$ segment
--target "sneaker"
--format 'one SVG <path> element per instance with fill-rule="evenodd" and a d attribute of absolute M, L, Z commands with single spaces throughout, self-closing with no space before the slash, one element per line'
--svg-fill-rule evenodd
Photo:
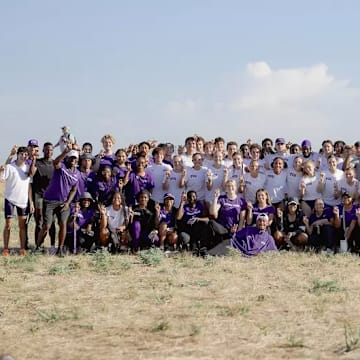
<path fill-rule="evenodd" d="M 64 247 L 58 247 L 56 254 L 57 255 L 60 257 L 63 257 L 67 255 L 66 250 Z"/>
<path fill-rule="evenodd" d="M 3 249 L 2 254 L 4 256 L 9 256 L 10 254 L 10 253 L 9 249 Z"/>
<path fill-rule="evenodd" d="M 24 256 L 27 255 L 27 251 L 24 249 L 20 249 L 20 253 L 19 251 L 20 256 Z"/>
<path fill-rule="evenodd" d="M 326 254 L 329 255 L 333 255 L 334 253 L 334 252 L 331 248 L 327 248 L 326 250 Z"/>
<path fill-rule="evenodd" d="M 55 255 L 57 252 L 57 248 L 56 250 L 55 246 L 51 246 L 49 250 L 48 249 L 48 254 L 51 255 Z"/>

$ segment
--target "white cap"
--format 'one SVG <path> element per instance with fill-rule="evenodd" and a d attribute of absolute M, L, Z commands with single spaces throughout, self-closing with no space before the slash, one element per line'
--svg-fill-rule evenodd
<path fill-rule="evenodd" d="M 79 154 L 78 151 L 74 150 L 72 150 L 67 154 L 67 158 L 74 157 L 78 159 L 79 158 Z"/>
<path fill-rule="evenodd" d="M 261 213 L 257 216 L 256 221 L 258 221 L 260 219 L 266 219 L 264 220 L 269 221 L 269 218 L 267 214 L 265 213 Z"/>

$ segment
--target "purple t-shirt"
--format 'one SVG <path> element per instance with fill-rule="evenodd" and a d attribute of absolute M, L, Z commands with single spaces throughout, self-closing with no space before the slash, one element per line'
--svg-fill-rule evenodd
<path fill-rule="evenodd" d="M 181 221 L 184 223 L 182 224 L 187 224 L 188 220 L 195 217 L 203 217 L 204 209 L 204 208 L 203 204 L 199 201 L 197 201 L 195 207 L 193 208 L 188 206 L 190 205 L 186 204 L 183 207 L 184 214 Z"/>
<path fill-rule="evenodd" d="M 173 207 L 171 211 L 167 212 L 163 207 L 160 211 L 160 223 L 163 222 L 164 222 L 167 224 L 168 228 L 173 228 L 175 227 L 175 223 L 176 209 L 174 208 Z"/>
<path fill-rule="evenodd" d="M 87 173 L 83 172 L 80 171 L 80 175 L 77 192 L 74 200 L 77 201 L 79 200 L 81 195 L 85 192 L 91 192 L 94 197 L 94 188 L 92 185 L 96 178 L 96 174 L 93 170 Z"/>
<path fill-rule="evenodd" d="M 102 168 L 107 165 L 108 166 L 113 167 L 113 163 L 115 159 L 116 158 L 114 154 L 110 154 L 112 155 L 104 155 L 100 160 L 100 168 Z"/>
<path fill-rule="evenodd" d="M 343 219 L 345 214 L 345 227 L 349 227 L 351 223 L 353 220 L 357 220 L 356 211 L 357 206 L 353 205 L 351 210 L 349 211 L 343 211 L 343 205 L 340 205 L 339 208 L 339 213 L 342 225 L 340 226 L 343 226 Z"/>
<path fill-rule="evenodd" d="M 109 182 L 99 181 L 95 181 L 95 191 L 94 193 L 95 197 L 99 203 L 105 204 L 105 206 L 107 206 L 111 204 L 112 199 L 114 192 L 118 191 L 117 180 L 114 176 L 110 177 Z"/>
<path fill-rule="evenodd" d="M 310 225 L 314 223 L 315 221 L 322 220 L 326 219 L 330 221 L 334 216 L 332 210 L 332 208 L 325 208 L 321 215 L 319 217 L 314 213 L 310 215 L 309 219 L 309 223 Z"/>
<path fill-rule="evenodd" d="M 243 255 L 248 257 L 256 255 L 262 252 L 269 251 L 278 251 L 273 238 L 267 231 L 260 232 L 258 228 L 251 226 L 247 226 L 234 234 L 231 240 L 231 246 L 240 251 Z"/>
<path fill-rule="evenodd" d="M 81 210 L 78 212 L 76 221 L 77 225 L 81 228 L 85 228 L 89 223 L 91 223 L 95 214 L 95 209 L 93 208 L 87 208 L 89 209 L 85 209 Z M 71 215 L 73 215 L 74 211 L 74 207 L 71 211 Z"/>
<path fill-rule="evenodd" d="M 44 199 L 50 201 L 55 201 L 64 202 L 66 201 L 71 190 L 73 186 L 78 186 L 79 179 L 80 177 L 80 173 L 78 169 L 70 170 L 72 169 L 67 168 L 65 164 L 62 162 L 60 168 L 54 170 L 52 178 L 44 194 Z"/>
<path fill-rule="evenodd" d="M 253 214 L 252 221 L 251 225 L 255 225 L 257 216 L 261 213 L 264 213 L 268 215 L 272 214 L 275 215 L 276 211 L 274 207 L 275 206 L 269 205 L 262 209 L 261 210 L 256 202 L 253 207 Z"/>
<path fill-rule="evenodd" d="M 221 195 L 218 199 L 218 203 L 220 207 L 217 221 L 222 225 L 229 230 L 233 225 L 238 225 L 241 211 L 247 210 L 246 203 L 244 199 L 239 195 L 233 200 L 229 199 L 227 195 Z"/>
<path fill-rule="evenodd" d="M 129 179 L 127 184 L 126 185 L 125 189 L 126 197 L 126 201 L 129 206 L 136 204 L 136 197 L 137 195 L 140 191 L 145 189 L 151 192 L 154 186 L 154 182 L 152 177 L 151 175 L 147 173 L 143 176 L 138 175 L 134 172 L 129 173 Z"/>

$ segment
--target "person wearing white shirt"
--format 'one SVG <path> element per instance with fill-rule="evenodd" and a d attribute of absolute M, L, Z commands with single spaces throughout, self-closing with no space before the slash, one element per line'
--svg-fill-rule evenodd
<path fill-rule="evenodd" d="M 152 151 L 152 155 L 154 159 L 154 163 L 146 167 L 145 172 L 148 174 L 150 174 L 154 182 L 154 187 L 152 190 L 151 196 L 152 200 L 159 203 L 163 202 L 164 195 L 167 191 L 162 188 L 166 178 L 166 173 L 171 171 L 172 169 L 171 165 L 163 163 L 164 155 L 164 151 L 161 147 L 157 147 Z"/>
<path fill-rule="evenodd" d="M 4 211 L 5 215 L 5 224 L 3 232 L 4 247 L 3 252 L 5 256 L 9 255 L 9 251 L 8 247 L 13 219 L 16 211 L 18 217 L 18 221 L 20 242 L 20 255 L 25 255 L 26 229 L 26 219 L 29 211 L 34 213 L 34 206 L 31 195 L 31 189 L 30 185 L 31 179 L 29 175 L 30 168 L 26 161 L 28 157 L 28 151 L 27 147 L 22 146 L 17 148 L 17 159 L 13 162 L 4 166 L 3 164 L 0 168 L 0 172 L 2 180 L 5 181 L 5 193 L 4 191 L 5 207 Z M 28 202 L 30 199 L 30 209 L 28 209 Z"/>
<path fill-rule="evenodd" d="M 202 166 L 202 155 L 199 153 L 195 153 L 193 156 L 193 167 L 185 167 L 185 182 L 186 192 L 191 191 L 195 191 L 197 195 L 197 200 L 202 201 L 204 204 L 205 198 L 205 189 L 206 183 L 208 178 L 207 169 Z"/>
<path fill-rule="evenodd" d="M 339 183 L 344 176 L 344 171 L 337 169 L 337 160 L 335 156 L 331 155 L 328 159 L 328 169 L 325 171 L 320 173 L 320 188 L 322 196 L 322 200 L 324 201 L 325 207 L 332 207 L 340 205 L 341 201 L 341 192 L 339 187 Z"/>

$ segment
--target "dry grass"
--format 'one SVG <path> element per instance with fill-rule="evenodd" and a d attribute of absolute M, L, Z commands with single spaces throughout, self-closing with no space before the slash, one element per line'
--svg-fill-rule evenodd
<path fill-rule="evenodd" d="M 20 359 L 181 359 L 296 358 L 310 358 L 331 359 L 336 357 L 358 359 L 360 355 L 360 302 L 359 259 L 351 256 L 331 257 L 289 253 L 285 254 L 261 256 L 250 260 L 237 256 L 205 260 L 188 256 L 164 258 L 156 265 L 146 265 L 140 257 L 105 255 L 69 257 L 62 259 L 49 256 L 14 256 L 0 259 L 0 323 L 1 335 L 0 352 L 10 352 Z"/>
<path fill-rule="evenodd" d="M 293 253 L 269 254 L 250 259 L 235 255 L 225 258 L 200 259 L 185 255 L 168 258 L 149 252 L 136 257 L 101 254 L 82 256 L 69 256 L 62 259 L 45 255 L 0 257 L 0 353 L 11 353 L 18 359 L 237 359 L 268 359 L 360 359 L 360 264 L 358 256 L 330 256 Z"/>

